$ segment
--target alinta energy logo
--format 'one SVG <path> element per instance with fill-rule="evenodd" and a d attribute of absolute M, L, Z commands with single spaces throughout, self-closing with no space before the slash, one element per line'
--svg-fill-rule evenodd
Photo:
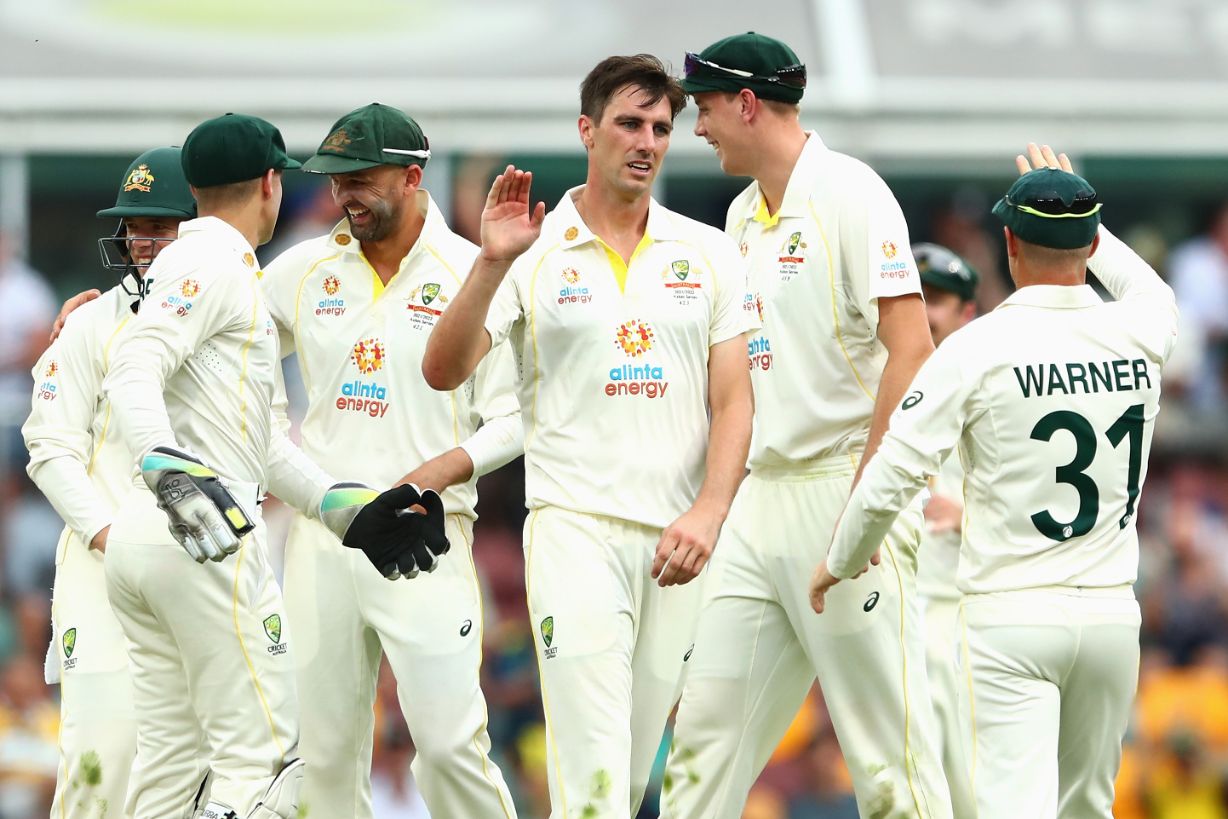
<path fill-rule="evenodd" d="M 160 305 L 164 309 L 171 310 L 180 317 L 186 316 L 194 304 L 193 299 L 199 295 L 202 289 L 200 283 L 196 280 L 188 278 L 183 280 L 180 284 L 178 292 L 167 295 Z"/>
<path fill-rule="evenodd" d="M 580 285 L 581 274 L 573 267 L 567 267 L 560 273 L 565 285 L 558 291 L 558 305 L 573 304 L 585 304 L 592 301 L 592 295 L 588 287 Z"/>
<path fill-rule="evenodd" d="M 344 298 L 337 295 L 341 288 L 341 283 L 335 275 L 327 275 L 322 283 L 322 289 L 325 297 L 318 300 L 315 312 L 316 316 L 335 316 L 340 317 L 346 313 L 346 303 Z"/>
<path fill-rule="evenodd" d="M 383 418 L 390 404 L 388 400 L 388 388 L 379 382 L 366 378 L 357 378 L 342 385 L 335 403 L 335 408 L 341 411 L 363 413 L 373 418 Z M 371 376 L 383 370 L 386 360 L 384 343 L 379 338 L 368 338 L 357 342 L 353 347 L 350 358 L 362 376 Z"/>
<path fill-rule="evenodd" d="M 748 340 L 748 353 L 749 367 L 750 371 L 759 370 L 766 371 L 771 369 L 773 358 L 770 342 L 767 336 L 760 333 Z"/>
<path fill-rule="evenodd" d="M 608 397 L 622 396 L 642 396 L 648 398 L 664 397 L 669 383 L 665 378 L 664 368 L 645 360 L 642 364 L 623 364 L 609 369 L 609 380 L 603 390 Z M 640 360 L 654 348 L 655 334 L 650 325 L 639 320 L 630 320 L 618 326 L 615 333 L 615 346 L 631 359 Z"/>
<path fill-rule="evenodd" d="M 52 360 L 48 364 L 44 371 L 44 380 L 37 388 L 35 392 L 35 398 L 39 400 L 52 401 L 57 397 L 58 387 L 54 380 L 59 373 L 59 367 L 56 361 Z"/>
<path fill-rule="evenodd" d="M 909 266 L 905 260 L 897 259 L 898 247 L 890 240 L 884 240 L 880 246 L 884 259 L 880 264 L 880 278 L 887 279 L 905 279 L 909 274 Z"/>

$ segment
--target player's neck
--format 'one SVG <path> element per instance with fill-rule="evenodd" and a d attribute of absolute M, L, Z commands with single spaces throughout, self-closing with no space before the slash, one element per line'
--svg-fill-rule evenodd
<path fill-rule="evenodd" d="M 198 212 L 198 218 L 207 217 L 213 217 L 225 222 L 239 232 L 253 249 L 259 247 L 261 230 L 261 215 L 258 202 L 254 207 L 249 203 L 238 207 L 203 209 Z"/>
<path fill-rule="evenodd" d="M 647 192 L 631 200 L 625 199 L 601 185 L 590 180 L 574 201 L 577 211 L 587 227 L 607 244 L 627 260 L 646 232 L 650 196 Z"/>
<path fill-rule="evenodd" d="M 395 230 L 383 239 L 376 241 L 360 241 L 362 252 L 385 286 L 396 275 L 402 262 L 412 249 L 420 237 L 425 221 L 420 211 L 414 206 Z"/>
<path fill-rule="evenodd" d="M 765 200 L 769 214 L 773 215 L 780 209 L 790 179 L 807 141 L 807 135 L 796 120 L 763 129 L 759 143 L 762 147 L 757 153 L 761 159 L 753 174 Z"/>

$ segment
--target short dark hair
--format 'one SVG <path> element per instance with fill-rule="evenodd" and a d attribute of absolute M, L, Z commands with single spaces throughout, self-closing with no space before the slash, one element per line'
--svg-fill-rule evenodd
<path fill-rule="evenodd" d="M 661 60 L 651 54 L 638 54 L 633 56 L 612 56 L 605 59 L 592 69 L 581 84 L 581 114 L 588 116 L 595 122 L 599 122 L 611 98 L 623 88 L 633 86 L 643 91 L 649 98 L 649 104 L 654 105 L 663 98 L 669 99 L 672 120 L 686 106 L 686 96 L 679 81 L 670 74 Z"/>

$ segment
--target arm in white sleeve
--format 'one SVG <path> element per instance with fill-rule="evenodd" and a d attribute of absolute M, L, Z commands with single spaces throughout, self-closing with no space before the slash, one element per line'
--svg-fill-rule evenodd
<path fill-rule="evenodd" d="M 974 345 L 959 343 L 964 340 L 954 334 L 922 366 L 900 406 L 891 417 L 888 430 L 879 448 L 871 458 L 850 498 L 833 538 L 827 559 L 828 570 L 835 577 L 845 579 L 855 576 L 868 562 L 885 537 L 896 517 L 926 484 L 927 478 L 937 472 L 959 440 L 969 411 L 969 398 L 977 379 L 968 375 L 968 349 Z"/>
<path fill-rule="evenodd" d="M 93 451 L 91 427 L 101 391 L 101 372 L 96 360 L 101 351 L 91 350 L 85 316 L 70 317 L 59 338 L 45 352 L 33 369 L 35 384 L 30 415 L 21 430 L 31 458 L 26 471 L 66 524 L 88 545 L 96 534 L 111 523 L 110 512 L 89 478 L 88 467 Z"/>
<path fill-rule="evenodd" d="M 1163 362 L 1171 355 L 1180 319 L 1174 291 L 1152 268 L 1127 245 L 1101 225 L 1099 229 L 1099 245 L 1088 261 L 1088 266 L 1117 302 L 1135 302 L 1143 312 L 1137 330 Z"/>
<path fill-rule="evenodd" d="M 320 467 L 288 437 L 291 424 L 286 410 L 288 404 L 281 367 L 276 367 L 274 401 L 271 410 L 272 417 L 271 434 L 266 473 L 270 492 L 288 505 L 307 516 L 318 520 L 320 516 L 320 504 L 326 492 L 337 481 Z"/>
<path fill-rule="evenodd" d="M 486 355 L 476 371 L 474 390 L 474 405 L 482 420 L 481 426 L 459 446 L 469 455 L 474 466 L 473 473 L 475 477 L 491 472 L 523 454 L 524 433 L 519 404 L 514 390 L 515 364 L 509 343 L 504 341 Z"/>
<path fill-rule="evenodd" d="M 219 275 L 205 269 L 158 269 L 151 291 L 144 300 L 125 341 L 113 355 L 112 366 L 103 383 L 104 392 L 111 403 L 121 432 L 137 464 L 155 446 L 179 447 L 169 420 L 164 397 L 165 383 L 203 343 L 226 328 L 233 321 L 250 322 L 234 294 L 240 282 L 237 277 Z M 178 309 L 166 298 L 184 292 L 185 287 L 197 287 L 189 310 Z"/>

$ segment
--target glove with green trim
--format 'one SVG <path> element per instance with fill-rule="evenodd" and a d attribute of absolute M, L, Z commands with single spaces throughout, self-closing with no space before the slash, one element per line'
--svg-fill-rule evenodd
<path fill-rule="evenodd" d="M 142 477 L 156 497 L 158 506 L 167 514 L 170 533 L 196 562 L 203 563 L 207 560 L 218 562 L 237 551 L 243 537 L 255 528 L 254 522 L 221 481 L 217 473 L 192 454 L 166 446 L 158 446 L 144 456 L 141 463 Z"/>
<path fill-rule="evenodd" d="M 438 557 L 451 548 L 446 536 L 442 499 L 434 490 L 421 490 L 407 483 L 380 493 L 361 483 L 339 483 L 329 489 L 320 505 L 321 520 L 347 547 L 361 549 L 376 569 L 388 579 L 413 578 L 422 570 L 432 573 L 438 564 Z M 420 505 L 427 513 L 412 512 L 409 507 Z"/>

